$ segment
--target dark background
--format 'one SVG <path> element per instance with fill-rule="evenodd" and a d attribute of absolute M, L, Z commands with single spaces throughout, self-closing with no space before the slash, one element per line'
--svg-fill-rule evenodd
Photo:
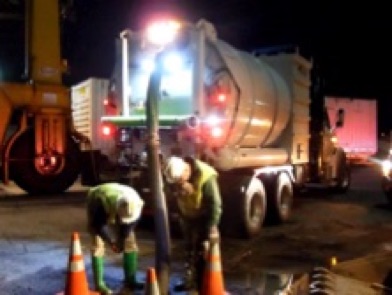
<path fill-rule="evenodd" d="M 392 65 L 390 40 L 392 25 L 392 18 L 386 1 L 336 1 L 242 0 L 100 0 L 74 0 L 70 9 L 66 10 L 66 18 L 62 24 L 63 55 L 68 60 L 70 72 L 65 78 L 67 84 L 72 85 L 92 76 L 106 78 L 110 77 L 114 62 L 114 41 L 121 31 L 127 28 L 134 30 L 138 30 L 156 15 L 170 15 L 193 21 L 203 18 L 213 23 L 217 29 L 219 37 L 237 48 L 248 51 L 278 45 L 297 45 L 306 57 L 312 58 L 313 64 L 322 80 L 323 95 L 369 98 L 378 99 L 379 132 L 389 132 L 392 127 L 389 113 L 391 109 L 389 73 Z M 14 3 L 21 2 L 17 0 L 0 0 L 0 9 Z M 0 54 L 6 39 L 16 38 L 14 33 L 10 36 L 0 38 Z M 5 28 L 4 22 L 0 22 L 0 31 Z M 15 55 L 15 47 L 11 52 Z"/>

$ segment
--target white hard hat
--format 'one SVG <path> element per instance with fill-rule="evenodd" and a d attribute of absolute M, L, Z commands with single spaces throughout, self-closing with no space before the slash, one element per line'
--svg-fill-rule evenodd
<path fill-rule="evenodd" d="M 129 224 L 139 219 L 144 203 L 142 199 L 141 199 L 136 191 L 131 188 L 121 188 L 122 192 L 123 192 L 122 196 L 118 198 L 117 205 L 117 213 L 120 219 L 120 223 Z"/>
<path fill-rule="evenodd" d="M 174 156 L 171 156 L 166 162 L 163 172 L 168 183 L 173 183 L 179 180 L 183 174 L 186 168 L 186 163 L 182 158 Z"/>

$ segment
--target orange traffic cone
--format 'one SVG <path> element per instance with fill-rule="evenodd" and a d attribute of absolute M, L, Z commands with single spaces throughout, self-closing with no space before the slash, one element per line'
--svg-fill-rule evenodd
<path fill-rule="evenodd" d="M 86 276 L 82 250 L 78 233 L 74 232 L 72 235 L 71 248 L 69 256 L 67 277 L 65 291 L 57 294 L 70 295 L 99 295 L 99 292 L 90 291 L 88 288 L 87 276 Z"/>
<path fill-rule="evenodd" d="M 155 269 L 151 267 L 147 271 L 146 287 L 144 295 L 158 295 L 160 294 L 156 276 Z"/>
<path fill-rule="evenodd" d="M 209 252 L 207 258 L 202 285 L 201 295 L 223 295 L 227 294 L 224 288 L 224 282 L 222 272 L 222 268 L 220 256 L 220 248 L 219 243 L 212 243 L 209 248 Z"/>

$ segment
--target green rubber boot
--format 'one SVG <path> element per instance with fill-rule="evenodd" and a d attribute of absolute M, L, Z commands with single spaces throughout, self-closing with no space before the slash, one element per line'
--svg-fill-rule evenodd
<path fill-rule="evenodd" d="M 96 291 L 100 292 L 101 294 L 106 295 L 113 294 L 113 291 L 109 289 L 106 285 L 104 281 L 104 257 L 92 256 L 92 266 L 94 278 L 95 287 Z"/>
<path fill-rule="evenodd" d="M 132 290 L 140 290 L 144 288 L 144 284 L 137 282 L 136 277 L 137 270 L 138 264 L 138 255 L 136 251 L 132 252 L 123 254 L 123 266 L 126 286 Z"/>

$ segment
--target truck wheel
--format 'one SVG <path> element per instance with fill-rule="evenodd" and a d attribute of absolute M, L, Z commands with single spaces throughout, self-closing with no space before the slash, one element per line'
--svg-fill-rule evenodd
<path fill-rule="evenodd" d="M 351 179 L 350 170 L 348 166 L 349 165 L 344 165 L 342 173 L 338 180 L 338 183 L 335 189 L 336 192 L 339 193 L 346 193 L 350 186 Z"/>
<path fill-rule="evenodd" d="M 261 180 L 250 175 L 246 176 L 234 173 L 223 174 L 219 176 L 220 189 L 222 197 L 223 207 L 221 226 L 221 231 L 223 235 L 248 239 L 253 237 L 260 233 L 266 216 L 266 196 L 264 186 Z"/>
<path fill-rule="evenodd" d="M 56 174 L 48 174 L 44 175 L 38 172 L 34 164 L 35 142 L 34 130 L 30 129 L 19 136 L 15 141 L 10 151 L 10 175 L 12 180 L 21 188 L 30 194 L 52 194 L 61 193 L 68 189 L 76 180 L 80 172 L 80 151 L 78 146 L 71 136 L 67 136 L 67 149 L 65 152 L 65 163 L 63 169 Z"/>
<path fill-rule="evenodd" d="M 279 173 L 274 179 L 270 181 L 267 191 L 268 203 L 268 217 L 269 221 L 275 224 L 279 224 L 288 221 L 290 218 L 292 213 L 293 199 L 293 186 L 290 178 L 287 173 Z"/>
<path fill-rule="evenodd" d="M 266 199 L 264 186 L 260 179 L 256 178 L 252 178 L 246 191 L 243 195 L 242 209 L 243 213 L 243 222 L 246 236 L 251 237 L 255 236 L 260 233 L 265 218 L 266 212 Z"/>
<path fill-rule="evenodd" d="M 392 206 L 392 187 L 391 182 L 389 178 L 390 177 L 387 177 L 383 176 L 381 180 L 381 187 L 384 194 L 385 195 L 390 206 Z"/>
<path fill-rule="evenodd" d="M 390 207 L 391 205 L 392 207 L 392 191 L 388 191 L 384 192 L 384 193 L 388 201 Z"/>
<path fill-rule="evenodd" d="M 351 181 L 351 173 L 349 165 L 347 162 L 346 155 L 343 150 L 339 150 L 338 160 L 339 166 L 338 171 L 338 175 L 335 184 L 332 188 L 333 193 L 345 193 L 349 189 Z"/>

